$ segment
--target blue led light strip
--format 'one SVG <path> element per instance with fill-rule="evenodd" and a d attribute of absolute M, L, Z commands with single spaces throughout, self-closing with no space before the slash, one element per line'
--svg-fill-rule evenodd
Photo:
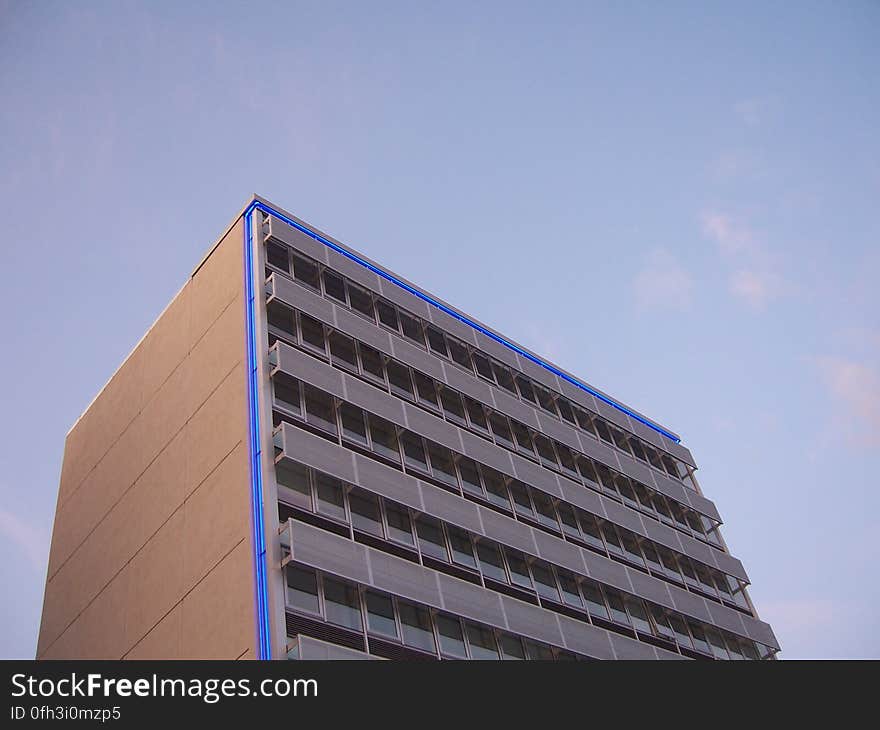
<path fill-rule="evenodd" d="M 252 203 L 244 213 L 244 263 L 245 275 L 248 382 L 249 438 L 251 465 L 251 490 L 254 556 L 255 565 L 258 650 L 258 659 L 271 659 L 271 648 L 267 582 L 265 528 L 263 512 L 262 458 L 259 421 L 258 359 L 253 268 L 253 226 L 252 215 L 256 205 Z"/>
<path fill-rule="evenodd" d="M 680 443 L 680 438 L 576 379 L 487 329 L 467 317 L 456 312 L 445 305 L 359 257 L 259 201 L 255 201 L 248 209 L 249 211 L 255 208 L 275 217 L 351 260 L 368 269 L 384 279 L 402 288 L 422 300 L 481 333 L 582 390 L 664 436 L 675 443 Z"/>

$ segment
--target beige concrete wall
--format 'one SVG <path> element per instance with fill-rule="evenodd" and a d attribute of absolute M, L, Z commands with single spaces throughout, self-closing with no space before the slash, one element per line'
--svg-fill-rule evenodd
<path fill-rule="evenodd" d="M 38 658 L 234 658 L 254 656 L 255 623 L 248 458 L 243 280 L 242 223 L 240 219 L 202 264 L 70 432 L 65 446 L 37 654 Z"/>

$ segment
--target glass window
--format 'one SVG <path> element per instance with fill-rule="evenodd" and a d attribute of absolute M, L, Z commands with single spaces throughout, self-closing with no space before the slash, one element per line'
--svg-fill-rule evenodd
<path fill-rule="evenodd" d="M 534 518 L 534 513 L 527 489 L 524 484 L 518 481 L 512 481 L 509 486 L 509 491 L 512 498 L 516 512 L 530 518 Z"/>
<path fill-rule="evenodd" d="M 393 360 L 388 360 L 386 364 L 386 368 L 392 394 L 411 400 L 413 399 L 413 387 L 411 377 L 410 369 Z"/>
<path fill-rule="evenodd" d="M 386 502 L 385 507 L 388 529 L 388 537 L 392 540 L 411 546 L 414 545 L 411 520 L 407 509 L 393 503 Z"/>
<path fill-rule="evenodd" d="M 300 330 L 303 344 L 323 354 L 326 354 L 324 327 L 320 322 L 307 315 L 300 313 Z"/>
<path fill-rule="evenodd" d="M 477 374 L 494 383 L 494 377 L 490 361 L 481 352 L 474 351 L 472 354 L 472 359 Z"/>
<path fill-rule="evenodd" d="M 643 461 L 647 462 L 647 457 L 640 441 L 636 438 L 630 438 L 630 446 L 633 453 L 637 458 Z"/>
<path fill-rule="evenodd" d="M 517 585 L 525 587 L 532 588 L 532 582 L 525 557 L 521 552 L 506 547 L 504 551 L 510 571 L 511 582 Z"/>
<path fill-rule="evenodd" d="M 535 453 L 532 439 L 528 429 L 517 421 L 511 419 L 510 424 L 516 443 L 518 450 L 530 456 L 534 457 Z"/>
<path fill-rule="evenodd" d="M 408 431 L 404 431 L 401 435 L 401 444 L 403 448 L 404 462 L 408 470 L 413 470 L 429 474 L 426 456 L 422 439 Z"/>
<path fill-rule="evenodd" d="M 557 406 L 561 417 L 566 421 L 572 425 L 576 425 L 576 420 L 572 408 L 568 401 L 563 398 L 559 398 L 557 401 Z"/>
<path fill-rule="evenodd" d="M 599 418 L 594 419 L 594 424 L 596 431 L 601 439 L 609 444 L 613 445 L 613 441 L 609 429 L 603 420 Z"/>
<path fill-rule="evenodd" d="M 484 432 L 488 432 L 488 424 L 483 406 L 476 401 L 464 395 L 465 406 L 467 411 L 468 419 L 471 425 Z"/>
<path fill-rule="evenodd" d="M 593 488 L 598 489 L 600 488 L 600 481 L 595 469 L 592 461 L 583 457 L 579 457 L 577 460 L 578 469 L 583 478 L 587 481 L 589 487 L 591 484 Z"/>
<path fill-rule="evenodd" d="M 671 614 L 667 614 L 667 619 L 670 626 L 673 631 L 676 642 L 681 646 L 689 649 L 693 649 L 693 643 L 685 622 L 678 616 Z"/>
<path fill-rule="evenodd" d="M 746 658 L 742 650 L 736 637 L 731 634 L 724 633 L 723 637 L 732 660 L 745 660 Z"/>
<path fill-rule="evenodd" d="M 535 435 L 535 443 L 539 456 L 543 464 L 552 468 L 558 468 L 558 461 L 551 441 L 542 435 Z"/>
<path fill-rule="evenodd" d="M 499 643 L 503 660 L 525 660 L 525 654 L 521 640 L 518 636 L 502 633 L 499 638 Z"/>
<path fill-rule="evenodd" d="M 346 514 L 344 500 L 344 484 L 339 480 L 326 474 L 320 472 L 316 473 L 316 484 L 317 506 L 318 511 L 329 516 L 342 520 L 346 520 Z"/>
<path fill-rule="evenodd" d="M 621 530 L 620 532 L 621 540 L 626 558 L 640 566 L 645 568 L 645 561 L 637 542 L 631 533 Z"/>
<path fill-rule="evenodd" d="M 335 365 L 354 371 L 356 374 L 358 371 L 358 363 L 354 340 L 335 331 L 330 334 L 329 339 L 331 362 Z"/>
<path fill-rule="evenodd" d="M 598 584 L 586 580 L 581 583 L 581 591 L 589 612 L 591 615 L 602 619 L 609 620 L 610 616 L 601 590 Z"/>
<path fill-rule="evenodd" d="M 432 652 L 436 651 L 436 646 L 429 611 L 423 607 L 403 601 L 399 601 L 398 605 L 404 644 L 416 648 Z"/>
<path fill-rule="evenodd" d="M 597 524 L 595 517 L 583 511 L 578 510 L 578 515 L 580 523 L 582 536 L 587 543 L 605 553 L 606 551 L 605 545 Z"/>
<path fill-rule="evenodd" d="M 499 660 L 499 654 L 495 639 L 494 633 L 490 628 L 478 625 L 471 622 L 465 622 L 468 642 L 472 659 L 477 660 Z"/>
<path fill-rule="evenodd" d="M 289 270 L 288 248 L 273 241 L 267 242 L 267 260 L 270 265 L 281 270 L 288 274 Z"/>
<path fill-rule="evenodd" d="M 477 564 L 470 535 L 459 528 L 447 525 L 447 532 L 452 553 L 452 558 L 454 562 L 470 568 L 477 569 Z"/>
<path fill-rule="evenodd" d="M 573 408 L 578 425 L 580 428 L 591 435 L 595 436 L 595 432 L 593 424 L 593 419 L 588 412 L 578 407 Z"/>
<path fill-rule="evenodd" d="M 514 445 L 512 439 L 512 435 L 506 417 L 496 412 L 492 412 L 489 417 L 492 433 L 496 442 L 500 445 L 513 449 Z"/>
<path fill-rule="evenodd" d="M 483 468 L 481 469 L 486 489 L 487 498 L 491 503 L 508 510 L 511 509 L 511 505 L 503 478 L 499 472 L 489 468 Z"/>
<path fill-rule="evenodd" d="M 323 581 L 326 618 L 328 622 L 351 629 L 359 631 L 363 629 L 359 598 L 357 588 L 353 585 L 324 576 Z"/>
<path fill-rule="evenodd" d="M 559 457 L 561 467 L 564 472 L 576 479 L 579 479 L 575 459 L 570 449 L 559 443 L 556 443 L 556 451 Z"/>
<path fill-rule="evenodd" d="M 279 485 L 291 490 L 291 494 L 284 495 L 284 499 L 310 510 L 312 509 L 310 484 L 308 468 L 303 465 L 295 463 L 278 463 L 276 467 L 276 480 Z"/>
<path fill-rule="evenodd" d="M 496 381 L 502 388 L 516 395 L 517 391 L 510 371 L 505 367 L 493 362 L 492 363 Z"/>
<path fill-rule="evenodd" d="M 385 384 L 385 377 L 383 359 L 380 352 L 369 346 L 359 343 L 360 356 L 363 373 Z"/>
<path fill-rule="evenodd" d="M 480 563 L 480 569 L 485 577 L 504 583 L 508 582 L 501 555 L 498 545 L 492 542 L 485 540 L 480 540 L 477 544 L 477 552 Z"/>
<path fill-rule="evenodd" d="M 482 483 L 480 477 L 479 470 L 476 463 L 468 457 L 460 457 L 458 461 L 458 467 L 463 489 L 466 492 L 482 497 L 483 495 Z"/>
<path fill-rule="evenodd" d="M 663 495 L 656 493 L 652 495 L 652 504 L 654 509 L 662 521 L 668 524 L 672 524 L 673 518 L 668 505 Z"/>
<path fill-rule="evenodd" d="M 647 455 L 649 462 L 656 468 L 662 471 L 664 471 L 660 457 L 657 451 L 653 448 L 645 444 L 645 451 Z"/>
<path fill-rule="evenodd" d="M 473 371 L 469 353 L 467 347 L 452 337 L 447 337 L 447 342 L 453 361 L 468 370 Z"/>
<path fill-rule="evenodd" d="M 442 614 L 436 615 L 436 622 L 441 654 L 457 658 L 466 659 L 467 655 L 466 649 L 462 632 L 460 620 L 454 617 Z"/>
<path fill-rule="evenodd" d="M 458 484 L 452 452 L 446 448 L 428 440 L 428 453 L 431 465 L 431 472 L 435 479 L 437 479 L 451 486 L 458 488 Z"/>
<path fill-rule="evenodd" d="M 377 299 L 376 306 L 379 322 L 392 330 L 399 332 L 399 325 L 396 308 L 384 300 Z"/>
<path fill-rule="evenodd" d="M 626 602 L 627 609 L 629 613 L 631 621 L 636 630 L 649 635 L 653 633 L 651 624 L 648 617 L 644 602 L 640 599 L 629 597 Z"/>
<path fill-rule="evenodd" d="M 711 655 L 712 651 L 703 628 L 694 622 L 687 621 L 694 644 L 694 649 Z"/>
<path fill-rule="evenodd" d="M 293 253 L 292 255 L 294 278 L 316 290 L 320 290 L 319 273 L 318 268 L 316 264 Z"/>
<path fill-rule="evenodd" d="M 362 314 L 371 320 L 375 320 L 372 297 L 368 292 L 350 284 L 348 284 L 348 291 L 350 302 L 352 309 Z"/>
<path fill-rule="evenodd" d="M 559 525 L 551 498 L 544 493 L 532 489 L 531 494 L 539 522 L 555 530 L 559 530 Z"/>
<path fill-rule="evenodd" d="M 295 608 L 316 614 L 320 612 L 316 574 L 313 570 L 301 568 L 293 565 L 287 565 L 287 603 Z"/>
<path fill-rule="evenodd" d="M 448 357 L 448 353 L 444 333 L 432 326 L 427 326 L 426 329 L 427 338 L 429 346 L 432 351 L 445 357 Z"/>
<path fill-rule="evenodd" d="M 557 569 L 556 571 L 564 603 L 579 608 L 583 608 L 583 602 L 579 592 L 575 575 L 566 570 L 562 569 Z"/>
<path fill-rule="evenodd" d="M 707 627 L 706 630 L 706 634 L 712 653 L 716 659 L 723 660 L 731 659 L 724 641 L 722 637 L 718 632 L 711 628 Z"/>
<path fill-rule="evenodd" d="M 369 420 L 373 451 L 380 455 L 393 460 L 398 463 L 400 462 L 400 454 L 398 448 L 396 430 L 395 426 L 389 422 L 370 413 Z"/>
<path fill-rule="evenodd" d="M 616 530 L 613 524 L 606 522 L 604 522 L 601 527 L 603 537 L 610 553 L 621 556 L 623 555 L 623 548 L 621 544 Z"/>
<path fill-rule="evenodd" d="M 334 404 L 332 396 L 309 385 L 304 385 L 304 397 L 307 422 L 335 436 L 338 434 Z"/>
<path fill-rule="evenodd" d="M 698 563 L 694 562 L 693 564 L 700 586 L 704 592 L 713 597 L 717 597 L 717 591 L 711 574 L 707 568 Z"/>
<path fill-rule="evenodd" d="M 369 632 L 397 639 L 398 635 L 393 604 L 391 597 L 368 590 L 366 594 L 367 622 Z"/>
<path fill-rule="evenodd" d="M 368 442 L 364 414 L 362 410 L 348 403 L 342 402 L 339 408 L 343 439 L 355 442 L 363 446 L 367 446 Z"/>
<path fill-rule="evenodd" d="M 535 385 L 534 387 L 540 406 L 544 409 L 555 415 L 557 412 L 554 403 L 554 398 L 548 390 L 540 386 Z"/>
<path fill-rule="evenodd" d="M 594 461 L 594 466 L 599 477 L 599 481 L 604 491 L 617 497 L 617 492 L 614 485 L 612 472 L 604 465 Z"/>
<path fill-rule="evenodd" d="M 625 607 L 621 594 L 614 589 L 607 588 L 604 591 L 611 615 L 613 621 L 625 625 L 630 625 L 630 620 Z"/>
<path fill-rule="evenodd" d="M 531 567 L 536 589 L 539 594 L 543 597 L 556 602 L 560 602 L 560 596 L 553 573 L 549 565 L 536 560 Z"/>
<path fill-rule="evenodd" d="M 444 386 L 438 384 L 439 395 L 442 408 L 447 419 L 457 424 L 466 426 L 467 424 L 464 408 L 459 394 Z"/>
<path fill-rule="evenodd" d="M 567 503 L 561 502 L 557 504 L 557 510 L 562 526 L 563 531 L 567 534 L 576 538 L 580 538 L 580 532 L 576 515 L 573 508 Z"/>
<path fill-rule="evenodd" d="M 279 371 L 272 377 L 275 402 L 288 410 L 301 415 L 300 386 L 299 381 Z"/>
<path fill-rule="evenodd" d="M 613 439 L 616 446 L 623 451 L 629 453 L 629 450 L 626 437 L 624 433 L 620 430 L 611 426 L 610 430 L 611 430 Z"/>
<path fill-rule="evenodd" d="M 529 660 L 544 660 L 542 661 L 554 660 L 553 652 L 549 646 L 527 639 L 525 639 L 524 642 Z"/>
<path fill-rule="evenodd" d="M 677 581 L 681 581 L 682 577 L 679 571 L 673 554 L 665 548 L 657 546 L 656 549 L 665 573 L 669 577 Z"/>
<path fill-rule="evenodd" d="M 339 275 L 327 269 L 323 271 L 324 290 L 327 295 L 346 304 L 345 282 Z"/>
<path fill-rule="evenodd" d="M 684 576 L 685 582 L 689 585 L 696 588 L 700 587 L 694 570 L 688 558 L 682 555 L 678 557 L 677 561 L 681 572 Z"/>
<path fill-rule="evenodd" d="M 267 316 L 269 326 L 279 329 L 289 334 L 295 335 L 296 331 L 295 318 L 294 312 L 289 308 L 276 301 L 272 301 L 267 304 Z"/>
<path fill-rule="evenodd" d="M 526 378 L 520 375 L 516 375 L 515 381 L 520 394 L 522 398 L 532 403 L 537 405 L 537 399 L 530 383 Z"/>
<path fill-rule="evenodd" d="M 399 316 L 401 323 L 404 336 L 420 345 L 424 348 L 425 344 L 424 335 L 421 322 L 405 312 L 400 311 Z"/>
<path fill-rule="evenodd" d="M 650 612 L 657 635 L 670 641 L 675 639 L 675 635 L 670 625 L 665 611 L 660 607 L 650 603 Z"/>
<path fill-rule="evenodd" d="M 422 555 L 430 557 L 447 562 L 449 561 L 449 556 L 441 524 L 437 519 L 424 515 L 420 515 L 416 520 L 416 530 L 420 548 Z"/>
<path fill-rule="evenodd" d="M 434 408 L 439 408 L 439 404 L 434 381 L 421 373 L 417 371 L 413 371 L 414 378 L 419 402 Z"/>
<path fill-rule="evenodd" d="M 666 471 L 669 475 L 676 479 L 680 479 L 680 475 L 679 475 L 675 460 L 667 454 L 662 454 L 661 458 Z"/>
<path fill-rule="evenodd" d="M 642 544 L 642 551 L 646 559 L 648 568 L 652 574 L 659 575 L 663 575 L 664 571 L 658 555 L 653 547 L 650 543 L 646 542 Z"/>
<path fill-rule="evenodd" d="M 638 509 L 639 505 L 634 492 L 631 487 L 630 481 L 621 475 L 615 475 L 615 484 L 619 493 L 622 497 L 625 504 L 635 509 Z"/>
<path fill-rule="evenodd" d="M 352 525 L 355 529 L 370 533 L 379 537 L 383 537 L 379 503 L 377 496 L 356 488 L 349 493 L 349 503 Z"/>

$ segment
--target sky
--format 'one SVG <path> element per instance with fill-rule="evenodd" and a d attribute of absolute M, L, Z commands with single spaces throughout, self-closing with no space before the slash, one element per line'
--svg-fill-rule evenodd
<path fill-rule="evenodd" d="M 2 237 L 0 423 L 0 658 L 34 656 L 65 434 L 253 192 L 258 193 L 681 434 L 696 458 L 701 486 L 722 512 L 725 541 L 746 566 L 759 615 L 772 624 L 788 659 L 880 657 L 878 556 L 880 441 L 880 140 L 880 3 L 464 2 L 213 4 L 154 2 L 0 2 L 0 209 L 6 232 Z"/>

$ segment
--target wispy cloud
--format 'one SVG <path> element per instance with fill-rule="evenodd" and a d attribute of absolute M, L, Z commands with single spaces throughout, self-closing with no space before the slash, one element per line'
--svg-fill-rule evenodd
<path fill-rule="evenodd" d="M 45 530 L 34 526 L 30 524 L 17 515 L 4 509 L 0 509 L 0 535 L 14 544 L 23 551 L 35 568 L 42 569 L 47 555 L 48 545 L 48 536 Z"/>
<path fill-rule="evenodd" d="M 722 253 L 726 255 L 734 255 L 751 251 L 755 248 L 756 234 L 752 229 L 741 221 L 728 214 L 715 211 L 709 211 L 702 214 L 702 230 L 705 236 L 714 241 Z"/>
<path fill-rule="evenodd" d="M 650 309 L 660 306 L 683 310 L 689 309 L 692 303 L 694 283 L 691 274 L 683 268 L 669 251 L 660 247 L 647 255 L 641 268 L 633 280 L 633 292 L 638 309 Z"/>
<path fill-rule="evenodd" d="M 874 365 L 848 358 L 836 356 L 815 357 L 815 364 L 830 395 L 835 399 L 837 415 L 843 427 L 843 436 L 852 445 L 859 447 L 871 447 L 880 446 L 880 370 Z"/>
<path fill-rule="evenodd" d="M 779 276 L 771 271 L 767 270 L 740 269 L 730 274 L 729 285 L 730 292 L 754 310 L 759 311 L 765 309 L 770 301 L 784 294 L 789 288 L 786 282 Z"/>

